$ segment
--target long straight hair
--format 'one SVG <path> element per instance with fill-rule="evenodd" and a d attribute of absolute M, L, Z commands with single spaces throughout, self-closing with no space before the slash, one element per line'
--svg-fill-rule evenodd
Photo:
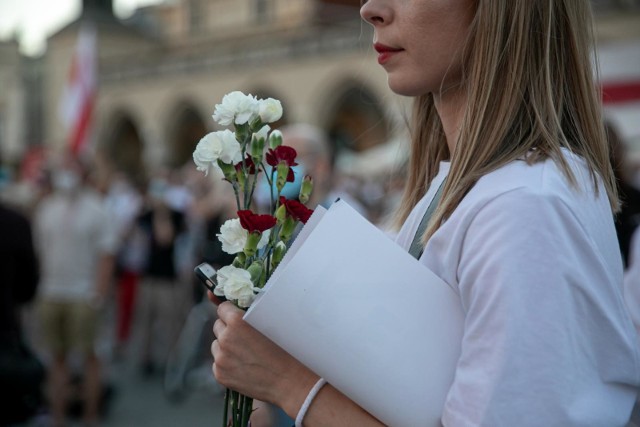
<path fill-rule="evenodd" d="M 561 153 L 563 147 L 582 157 L 588 167 L 597 192 L 600 188 L 598 181 L 602 182 L 614 212 L 618 209 L 618 197 L 602 120 L 600 96 L 595 83 L 590 54 L 593 43 L 593 20 L 589 0 L 476 0 L 476 14 L 470 25 L 468 38 L 464 50 L 462 88 L 467 93 L 467 104 L 454 154 L 450 153 L 441 123 L 436 111 L 432 94 L 423 95 L 415 100 L 413 109 L 410 164 L 406 187 L 396 217 L 396 225 L 402 224 L 425 192 L 438 170 L 440 161 L 451 159 L 451 165 L 440 202 L 423 237 L 424 243 L 452 213 L 476 182 L 484 175 L 518 158 L 524 158 L 531 164 L 551 158 L 558 164 L 570 183 L 576 186 L 576 180 Z"/>

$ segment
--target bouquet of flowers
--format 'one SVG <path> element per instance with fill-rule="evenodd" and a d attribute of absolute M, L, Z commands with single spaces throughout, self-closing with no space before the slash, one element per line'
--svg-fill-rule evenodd
<path fill-rule="evenodd" d="M 281 132 L 270 128 L 269 124 L 278 121 L 283 113 L 280 101 L 272 98 L 262 99 L 236 91 L 223 96 L 221 104 L 217 104 L 212 117 L 219 125 L 233 128 L 209 133 L 200 140 L 193 154 L 193 158 L 198 170 L 208 173 L 211 168 L 221 171 L 225 179 L 234 189 L 238 218 L 229 219 L 222 225 L 218 237 L 225 252 L 236 255 L 233 263 L 218 270 L 214 294 L 225 298 L 244 310 L 248 308 L 282 259 L 298 223 L 306 223 L 313 211 L 306 207 L 313 185 L 311 177 L 304 176 L 298 200 L 288 199 L 281 195 L 282 190 L 287 182 L 293 182 L 297 154 L 294 148 L 283 145 Z M 252 399 L 231 390 L 226 390 L 223 426 L 244 427 L 248 425 L 252 407 Z M 253 209 L 252 199 L 262 172 L 271 190 L 269 212 L 260 214 Z"/>

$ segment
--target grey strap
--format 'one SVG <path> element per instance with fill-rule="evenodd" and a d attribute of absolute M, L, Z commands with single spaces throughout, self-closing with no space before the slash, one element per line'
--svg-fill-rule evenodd
<path fill-rule="evenodd" d="M 440 185 L 436 193 L 430 203 L 419 225 L 410 247 L 409 252 L 414 258 L 419 259 L 424 250 L 424 246 L 422 242 L 422 237 L 433 214 L 439 203 L 444 187 L 445 178 Z"/>

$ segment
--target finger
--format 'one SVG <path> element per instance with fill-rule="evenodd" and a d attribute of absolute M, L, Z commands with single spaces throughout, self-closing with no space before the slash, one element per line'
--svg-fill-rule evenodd
<path fill-rule="evenodd" d="M 217 354 L 218 356 L 220 349 L 220 348 L 218 340 L 214 340 L 211 345 L 211 346 L 210 350 L 215 362 Z"/>
<path fill-rule="evenodd" d="M 228 324 L 229 322 L 241 317 L 244 315 L 244 311 L 243 311 L 230 302 L 224 302 L 218 306 L 217 312 L 218 318 L 222 319 Z"/>
<path fill-rule="evenodd" d="M 219 384 L 225 385 L 227 384 L 223 383 L 222 373 L 218 365 L 215 361 L 212 365 L 212 372 L 215 379 Z"/>
<path fill-rule="evenodd" d="M 217 306 L 219 306 L 221 303 L 222 305 L 223 300 L 218 297 L 209 290 L 207 292 L 207 296 L 210 301 Z"/>
<path fill-rule="evenodd" d="M 220 339 L 222 334 L 226 328 L 226 325 L 223 320 L 219 319 L 217 319 L 214 323 L 213 327 L 213 331 L 214 335 L 217 339 Z"/>

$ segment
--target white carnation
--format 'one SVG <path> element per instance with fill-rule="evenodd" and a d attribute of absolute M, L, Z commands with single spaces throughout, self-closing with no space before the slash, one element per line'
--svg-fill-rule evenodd
<path fill-rule="evenodd" d="M 216 235 L 221 243 L 223 251 L 229 254 L 236 254 L 242 251 L 246 243 L 248 232 L 241 225 L 239 219 L 236 218 L 227 220 L 220 228 L 220 234 Z"/>
<path fill-rule="evenodd" d="M 230 164 L 234 164 L 239 162 L 242 160 L 241 147 L 233 132 L 227 129 L 216 132 L 216 136 L 219 141 L 220 150 L 219 159 L 225 163 Z"/>
<path fill-rule="evenodd" d="M 221 242 L 223 251 L 229 254 L 235 254 L 243 251 L 248 237 L 248 231 L 242 227 L 238 218 L 226 220 L 220 229 L 220 233 L 216 235 L 219 241 Z M 266 230 L 262 235 L 257 247 L 258 249 L 262 249 L 268 243 L 271 230 Z"/>
<path fill-rule="evenodd" d="M 224 131 L 212 132 L 204 136 L 197 145 L 193 154 L 193 158 L 198 170 L 208 173 L 210 167 L 218 168 L 217 159 L 229 164 L 238 163 L 241 159 L 241 147 L 235 137 L 234 133 L 228 130 L 222 130 Z"/>
<path fill-rule="evenodd" d="M 246 270 L 230 266 L 225 266 L 218 270 L 217 276 L 218 280 L 218 284 L 214 290 L 214 294 L 218 296 L 223 296 L 228 300 L 237 300 L 238 306 L 245 308 L 249 307 L 255 298 L 255 293 L 260 289 L 253 286 L 250 273 Z"/>
<path fill-rule="evenodd" d="M 246 123 L 258 116 L 259 108 L 259 102 L 254 96 L 245 94 L 239 91 L 234 91 L 224 96 L 221 104 L 216 104 L 212 118 L 221 125 L 227 126 L 233 123 L 241 125 Z"/>
<path fill-rule="evenodd" d="M 259 103 L 259 114 L 260 118 L 263 123 L 272 123 L 278 121 L 282 117 L 283 111 L 282 106 L 280 101 L 272 98 L 267 99 L 258 101 Z"/>

